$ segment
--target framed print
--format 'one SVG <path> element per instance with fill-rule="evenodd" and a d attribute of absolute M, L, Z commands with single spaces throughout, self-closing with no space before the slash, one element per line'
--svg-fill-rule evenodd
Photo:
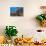
<path fill-rule="evenodd" d="M 23 16 L 23 7 L 10 7 L 10 16 Z"/>

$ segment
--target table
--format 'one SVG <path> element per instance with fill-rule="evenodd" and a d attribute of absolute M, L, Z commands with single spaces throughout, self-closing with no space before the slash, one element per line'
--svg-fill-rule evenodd
<path fill-rule="evenodd" d="M 22 44 L 24 45 L 18 45 L 20 44 L 14 46 L 46 46 L 46 44 L 37 45 L 33 44 L 30 44 L 30 45 L 26 43 Z"/>

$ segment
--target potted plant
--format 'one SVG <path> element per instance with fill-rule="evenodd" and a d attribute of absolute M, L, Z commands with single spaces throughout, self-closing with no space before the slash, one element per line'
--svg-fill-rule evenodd
<path fill-rule="evenodd" d="M 46 14 L 43 14 L 39 15 L 35 18 L 38 20 L 39 20 L 39 21 L 41 25 L 41 26 L 46 27 Z"/>
<path fill-rule="evenodd" d="M 8 40 L 9 43 L 11 41 L 12 36 L 17 36 L 18 31 L 17 30 L 15 26 L 6 26 L 5 33 L 8 38 L 8 39 L 10 39 Z M 9 40 L 10 40 L 10 41 Z"/>
<path fill-rule="evenodd" d="M 38 19 L 42 27 L 46 27 L 46 6 L 42 6 L 40 7 L 42 11 L 42 14 L 41 14 L 37 16 L 36 17 L 37 21 Z"/>

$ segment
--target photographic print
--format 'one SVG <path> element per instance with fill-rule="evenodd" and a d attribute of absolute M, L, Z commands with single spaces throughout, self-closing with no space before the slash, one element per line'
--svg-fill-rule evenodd
<path fill-rule="evenodd" d="M 23 7 L 10 7 L 10 16 L 23 16 Z"/>

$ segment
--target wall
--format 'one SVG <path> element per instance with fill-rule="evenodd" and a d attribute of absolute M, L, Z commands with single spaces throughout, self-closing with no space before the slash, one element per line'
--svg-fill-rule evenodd
<path fill-rule="evenodd" d="M 42 29 L 46 30 L 45 28 L 39 27 L 38 23 L 36 22 L 35 17 L 36 15 L 41 13 L 41 11 L 39 7 L 42 5 L 46 5 L 46 0 L 0 0 L 0 34 L 4 34 L 4 30 L 6 25 L 15 25 L 17 27 L 18 31 L 19 31 L 18 36 L 21 36 L 23 34 L 25 36 L 31 36 L 32 34 L 36 34 L 36 29 Z M 24 8 L 24 17 L 11 17 L 10 14 L 10 7 L 12 7 L 13 6 L 19 6 L 19 7 L 23 6 Z M 40 37 L 41 37 L 41 36 L 40 35 Z"/>

